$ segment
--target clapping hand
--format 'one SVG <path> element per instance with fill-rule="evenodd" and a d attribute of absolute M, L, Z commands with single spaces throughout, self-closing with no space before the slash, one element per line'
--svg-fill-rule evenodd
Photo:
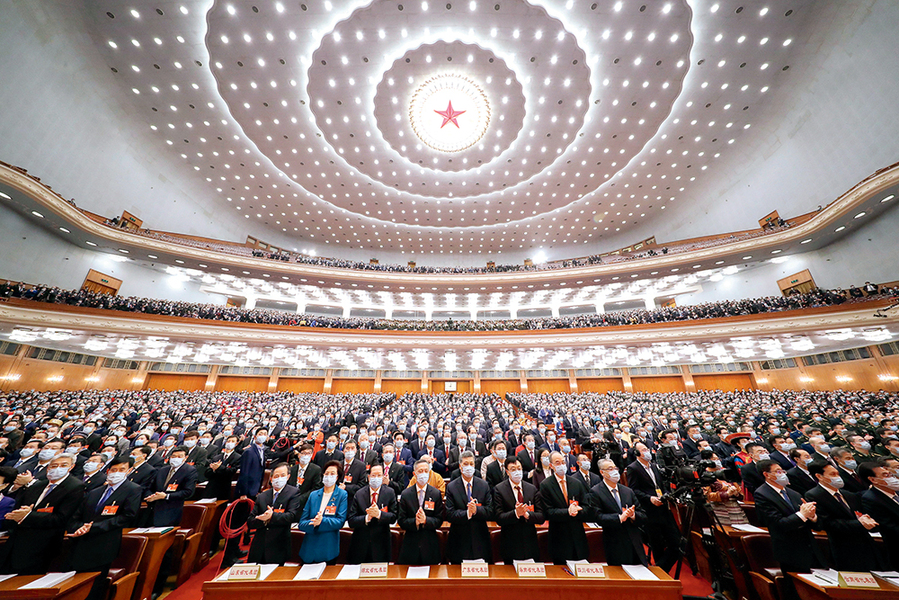
<path fill-rule="evenodd" d="M 273 514 L 273 510 L 270 505 L 266 510 L 266 511 L 257 517 L 257 519 L 265 523 L 267 523 L 271 518 Z"/>
<path fill-rule="evenodd" d="M 323 513 L 324 512 L 320 511 L 319 512 L 311 522 L 313 526 L 313 527 L 317 527 L 322 523 L 323 517 Z"/>
<path fill-rule="evenodd" d="M 579 512 L 583 510 L 583 508 L 576 503 L 571 503 L 570 505 L 569 503 L 568 511 L 569 515 L 573 517 L 577 516 Z"/>
<path fill-rule="evenodd" d="M 371 519 L 380 518 L 380 510 L 378 506 L 373 502 L 366 510 L 366 515 Z"/>
<path fill-rule="evenodd" d="M 803 502 L 800 508 L 800 513 L 807 519 L 811 521 L 816 521 L 817 518 L 816 513 L 816 502 Z"/>
<path fill-rule="evenodd" d="M 515 509 L 516 517 L 519 518 L 523 518 L 527 519 L 528 515 L 527 506 L 519 502 L 520 503 L 516 503 Z"/>
<path fill-rule="evenodd" d="M 624 508 L 622 512 L 619 517 L 621 522 L 624 523 L 628 519 L 635 519 L 635 506 L 629 506 Z"/>
<path fill-rule="evenodd" d="M 477 512 L 478 504 L 476 499 L 472 498 L 467 505 L 467 515 L 470 520 Z"/>
<path fill-rule="evenodd" d="M 6 514 L 4 518 L 20 523 L 31 511 L 34 505 L 29 505 L 27 506 L 23 506 L 18 509 L 13 510 Z"/>
<path fill-rule="evenodd" d="M 90 530 L 93 522 L 89 522 L 82 525 L 82 526 L 70 535 L 73 537 L 79 537 L 87 534 Z"/>
<path fill-rule="evenodd" d="M 415 522 L 418 526 L 426 524 L 426 517 L 423 509 L 420 507 L 416 514 L 415 518 Z"/>
<path fill-rule="evenodd" d="M 859 521 L 865 528 L 865 529 L 870 530 L 878 526 L 878 523 L 872 518 L 869 515 L 865 514 L 858 517 Z"/>

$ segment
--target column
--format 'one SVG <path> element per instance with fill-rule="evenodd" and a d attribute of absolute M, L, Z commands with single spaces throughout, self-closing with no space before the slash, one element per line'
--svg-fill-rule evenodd
<path fill-rule="evenodd" d="M 574 394 L 579 392 L 577 381 L 575 369 L 568 369 L 568 375 L 569 381 L 570 393 Z"/>
<path fill-rule="evenodd" d="M 620 369 L 622 376 L 623 384 L 625 392 L 633 392 L 633 386 L 629 372 L 628 368 L 621 367 Z"/>
<path fill-rule="evenodd" d="M 528 387 L 527 372 L 524 370 L 519 370 L 519 377 L 520 383 L 521 393 L 528 393 Z"/>
<path fill-rule="evenodd" d="M 323 391 L 324 394 L 330 394 L 332 389 L 333 377 L 333 369 L 327 369 L 326 371 L 324 384 Z"/>
<path fill-rule="evenodd" d="M 351 310 L 351 306 L 347 305 L 343 307 L 343 312 L 342 314 L 343 318 L 349 318 L 350 316 Z"/>
<path fill-rule="evenodd" d="M 696 391 L 695 384 L 692 373 L 689 369 L 689 365 L 683 365 L 681 368 L 682 372 L 682 376 L 685 384 L 685 388 L 687 392 L 691 392 Z"/>
<path fill-rule="evenodd" d="M 279 368 L 272 367 L 272 369 L 268 385 L 268 389 L 271 393 L 276 390 L 278 385 L 280 370 Z"/>
<path fill-rule="evenodd" d="M 207 391 L 213 391 L 217 380 L 220 366 L 218 365 L 212 365 L 211 371 L 209 373 L 204 388 Z"/>
<path fill-rule="evenodd" d="M 382 385 L 382 370 L 376 370 L 375 375 L 375 379 L 373 391 L 375 393 L 381 393 Z"/>
<path fill-rule="evenodd" d="M 248 310 L 251 310 L 255 308 L 257 300 L 255 296 L 247 296 L 245 303 L 243 307 L 244 308 Z"/>
<path fill-rule="evenodd" d="M 655 309 L 656 307 L 653 297 L 645 297 L 644 299 L 645 307 L 647 311 L 651 311 Z"/>
<path fill-rule="evenodd" d="M 551 314 L 553 318 L 559 318 L 560 316 L 560 310 L 559 306 L 551 306 Z"/>
<path fill-rule="evenodd" d="M 473 394 L 481 394 L 481 386 L 480 371 L 474 370 L 473 389 Z"/>

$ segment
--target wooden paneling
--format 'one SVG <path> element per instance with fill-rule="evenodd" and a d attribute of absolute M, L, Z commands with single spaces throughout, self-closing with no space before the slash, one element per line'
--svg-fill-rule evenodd
<path fill-rule="evenodd" d="M 606 393 L 612 391 L 624 391 L 623 379 L 619 378 L 586 378 L 577 380 L 578 390 L 580 392 Z"/>
<path fill-rule="evenodd" d="M 808 366 L 803 368 L 756 371 L 755 375 L 759 389 L 802 390 L 819 391 L 840 389 L 849 390 L 857 390 L 862 389 L 895 391 L 899 390 L 899 379 L 885 381 L 880 379 L 880 375 L 899 377 L 899 356 L 888 356 L 880 359 L 884 365 L 882 369 L 874 359 L 851 361 L 832 364 Z M 797 365 L 801 362 L 797 358 Z"/>
<path fill-rule="evenodd" d="M 746 390 L 755 389 L 753 378 L 751 373 L 722 373 L 718 374 L 694 374 L 693 378 L 696 390 L 720 390 L 725 391 Z"/>
<path fill-rule="evenodd" d="M 285 391 L 295 393 L 322 393 L 324 389 L 324 379 L 320 378 L 279 378 L 277 388 L 278 391 Z"/>
<path fill-rule="evenodd" d="M 470 380 L 454 380 L 456 383 L 456 388 L 455 392 L 449 392 L 452 393 L 470 393 L 473 389 L 473 382 Z M 431 380 L 429 389 L 431 393 L 438 394 L 445 393 L 445 385 L 446 381 L 440 380 Z"/>
<path fill-rule="evenodd" d="M 238 391 L 261 392 L 268 391 L 268 387 L 269 377 L 226 376 L 219 376 L 216 380 L 214 389 L 217 391 Z"/>
<path fill-rule="evenodd" d="M 405 393 L 421 393 L 421 379 L 383 379 L 381 382 L 381 389 L 382 393 L 389 393 L 393 392 L 399 396 Z"/>
<path fill-rule="evenodd" d="M 521 388 L 519 379 L 482 379 L 480 382 L 482 394 L 488 394 L 495 393 L 502 397 L 507 393 L 519 393 Z"/>
<path fill-rule="evenodd" d="M 150 373 L 147 379 L 147 383 L 145 389 L 155 390 L 174 391 L 182 390 L 189 391 L 200 391 L 204 389 L 207 378 L 205 374 L 201 375 L 172 373 Z"/>
<path fill-rule="evenodd" d="M 331 394 L 363 394 L 372 393 L 374 389 L 374 379 L 334 379 L 332 382 Z"/>
<path fill-rule="evenodd" d="M 656 376 L 654 377 L 635 377 L 631 378 L 634 392 L 665 393 L 674 392 L 682 392 L 686 391 L 684 381 L 681 376 Z"/>
<path fill-rule="evenodd" d="M 570 392 L 570 384 L 568 379 L 528 379 L 527 385 L 529 393 L 566 393 Z"/>

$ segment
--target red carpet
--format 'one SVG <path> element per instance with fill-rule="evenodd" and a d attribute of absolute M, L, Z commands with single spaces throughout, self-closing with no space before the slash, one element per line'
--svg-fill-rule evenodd
<path fill-rule="evenodd" d="M 202 586 L 204 582 L 212 579 L 218 574 L 221 560 L 221 551 L 215 555 L 207 566 L 189 579 L 181 586 L 164 597 L 163 600 L 199 600 L 202 596 Z M 687 565 L 684 565 L 681 571 L 681 581 L 683 585 L 683 596 L 707 597 L 713 592 L 709 582 L 698 576 L 694 576 Z M 674 568 L 669 574 L 673 576 Z"/>

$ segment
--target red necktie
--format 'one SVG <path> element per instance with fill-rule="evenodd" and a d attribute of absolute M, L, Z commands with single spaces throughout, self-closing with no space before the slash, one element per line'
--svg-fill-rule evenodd
<path fill-rule="evenodd" d="M 517 499 L 519 503 L 524 504 L 524 500 L 522 492 L 520 487 L 516 485 Z"/>
<path fill-rule="evenodd" d="M 372 495 L 372 504 L 377 505 L 378 492 L 374 492 Z"/>

